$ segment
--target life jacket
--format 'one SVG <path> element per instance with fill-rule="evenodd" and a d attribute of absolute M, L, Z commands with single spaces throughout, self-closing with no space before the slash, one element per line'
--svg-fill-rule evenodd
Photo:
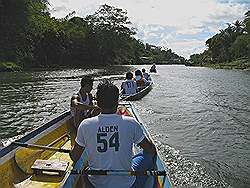
<path fill-rule="evenodd" d="M 137 87 L 144 87 L 145 85 L 145 81 L 143 77 L 139 80 L 136 80 Z"/>

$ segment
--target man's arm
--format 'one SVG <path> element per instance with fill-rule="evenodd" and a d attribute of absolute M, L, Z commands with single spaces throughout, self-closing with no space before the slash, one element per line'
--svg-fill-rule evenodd
<path fill-rule="evenodd" d="M 71 99 L 71 106 L 78 109 L 79 110 L 86 110 L 99 109 L 99 107 L 94 105 L 87 105 L 80 102 L 80 99 L 78 95 L 73 95 Z"/>
<path fill-rule="evenodd" d="M 70 151 L 70 155 L 71 159 L 75 162 L 78 161 L 82 154 L 85 148 L 81 146 L 75 142 L 75 144 L 71 152 Z"/>
<path fill-rule="evenodd" d="M 121 90 L 121 94 L 125 94 L 124 86 L 124 82 L 122 82 L 120 89 Z"/>
<path fill-rule="evenodd" d="M 156 150 L 155 145 L 151 142 L 145 137 L 138 145 L 142 148 L 143 148 L 145 152 L 153 156 L 156 154 Z"/>

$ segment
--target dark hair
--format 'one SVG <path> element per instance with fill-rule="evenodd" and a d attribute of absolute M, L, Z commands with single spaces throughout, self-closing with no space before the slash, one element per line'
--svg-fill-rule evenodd
<path fill-rule="evenodd" d="M 100 108 L 116 109 L 118 105 L 119 93 L 119 89 L 110 81 L 106 79 L 104 80 L 98 84 L 97 89 L 96 98 L 97 96 L 97 103 Z"/>
<path fill-rule="evenodd" d="M 135 75 L 141 75 L 142 77 L 142 72 L 140 70 L 136 70 L 135 73 Z"/>
<path fill-rule="evenodd" d="M 81 80 L 81 87 L 84 87 L 86 85 L 93 85 L 93 78 L 90 76 L 83 76 Z"/>
<path fill-rule="evenodd" d="M 127 72 L 126 75 L 126 79 L 132 79 L 133 77 L 133 73 L 131 72 Z"/>
<path fill-rule="evenodd" d="M 142 70 L 142 72 L 145 72 L 146 71 L 144 67 Z"/>

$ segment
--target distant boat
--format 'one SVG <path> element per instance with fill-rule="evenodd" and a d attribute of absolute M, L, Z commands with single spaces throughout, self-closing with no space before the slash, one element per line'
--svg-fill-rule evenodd
<path fill-rule="evenodd" d="M 149 82 L 149 85 L 146 86 L 140 89 L 137 93 L 129 95 L 124 94 L 120 95 L 121 100 L 132 101 L 138 100 L 142 98 L 151 91 L 153 83 L 154 82 Z"/>
<path fill-rule="evenodd" d="M 156 65 L 154 63 L 151 67 L 149 72 L 153 72 L 156 73 L 157 72 L 156 69 Z"/>
<path fill-rule="evenodd" d="M 155 69 L 150 69 L 149 73 L 150 72 L 153 73 L 151 72 L 155 73 L 158 71 Z"/>

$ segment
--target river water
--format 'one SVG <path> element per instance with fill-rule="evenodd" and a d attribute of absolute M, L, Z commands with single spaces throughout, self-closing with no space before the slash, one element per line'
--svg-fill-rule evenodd
<path fill-rule="evenodd" d="M 250 183 L 250 72 L 242 70 L 218 70 L 207 68 L 162 65 L 157 67 L 158 72 L 150 74 L 154 82 L 153 90 L 141 100 L 133 102 L 155 142 L 164 162 L 169 169 L 170 177 L 176 186 L 216 186 L 249 187 Z M 95 78 L 93 94 L 95 93 L 98 82 L 105 78 L 111 79 L 119 87 L 128 69 L 132 71 L 143 67 L 149 70 L 149 66 L 114 66 L 105 68 L 46 71 L 39 71 L 16 73 L 0 73 L 0 139 L 5 145 L 31 131 L 69 109 L 69 103 L 72 93 L 78 92 L 81 75 L 91 75 Z"/>

